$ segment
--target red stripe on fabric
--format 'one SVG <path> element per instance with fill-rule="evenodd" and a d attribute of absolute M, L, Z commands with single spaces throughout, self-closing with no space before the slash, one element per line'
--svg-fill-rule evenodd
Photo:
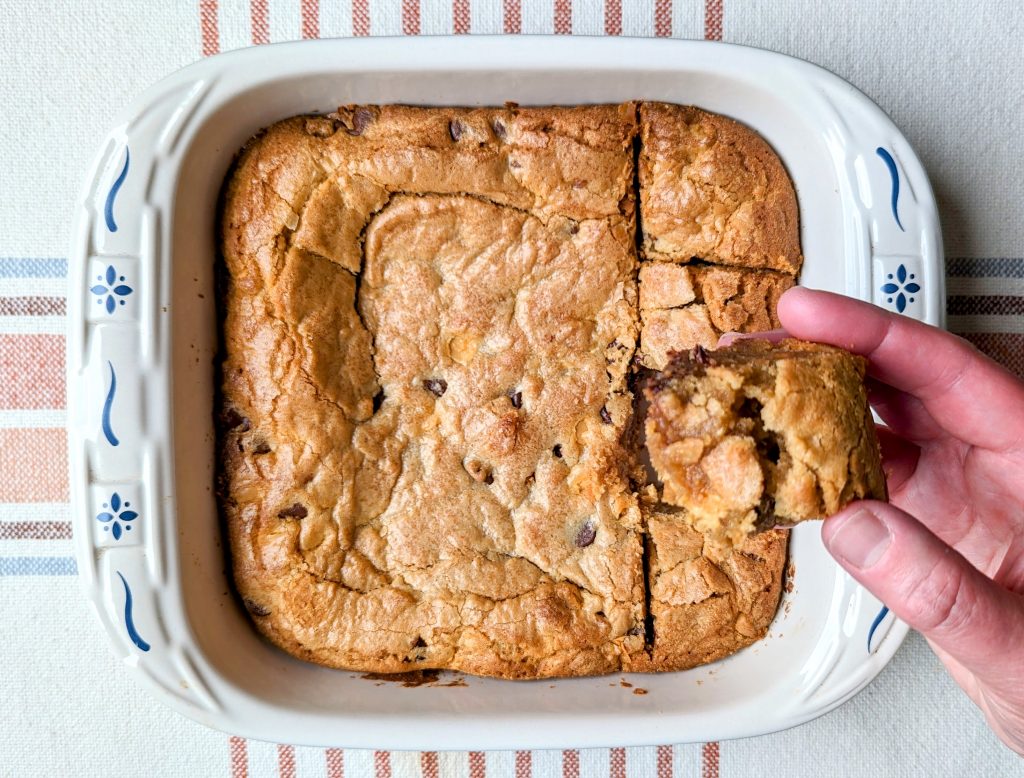
<path fill-rule="evenodd" d="M 673 748 L 670 746 L 659 746 L 657 749 L 657 778 L 672 778 L 673 772 Z"/>
<path fill-rule="evenodd" d="M 64 428 L 27 429 L 22 428 L 0 429 L 0 502 L 66 502 L 68 498 L 67 455 L 67 436 Z"/>
<path fill-rule="evenodd" d="M 503 30 L 505 34 L 521 34 L 521 4 L 520 0 L 504 0 L 503 7 Z"/>
<path fill-rule="evenodd" d="M 250 0 L 251 39 L 254 45 L 259 45 L 268 44 L 270 40 L 269 31 L 269 21 L 268 0 Z"/>
<path fill-rule="evenodd" d="M 672 34 L 672 0 L 656 0 L 655 5 L 654 17 L 655 35 L 658 37 L 670 37 Z"/>
<path fill-rule="evenodd" d="M 562 772 L 563 778 L 579 778 L 579 754 L 578 750 L 563 750 L 563 759 Z"/>
<path fill-rule="evenodd" d="M 469 34 L 471 30 L 471 11 L 470 0 L 453 0 L 453 32 L 456 34 Z"/>
<path fill-rule="evenodd" d="M 278 770 L 280 778 L 296 778 L 295 751 L 293 746 L 280 744 L 277 746 L 278 766 Z"/>
<path fill-rule="evenodd" d="M 609 756 L 609 774 L 610 778 L 626 778 L 626 752 L 624 748 L 611 748 Z"/>
<path fill-rule="evenodd" d="M 705 0 L 704 36 L 705 40 L 722 41 L 723 13 L 724 0 Z"/>
<path fill-rule="evenodd" d="M 420 35 L 420 7 L 419 0 L 402 0 L 402 29 L 404 35 Z"/>
<path fill-rule="evenodd" d="M 374 774 L 375 778 L 392 778 L 392 774 L 390 758 L 390 753 L 386 751 L 374 751 Z"/>
<path fill-rule="evenodd" d="M 605 34 L 611 36 L 616 36 L 621 35 L 622 29 L 622 7 L 621 0 L 605 0 L 604 13 L 604 26 Z"/>
<path fill-rule="evenodd" d="M 247 741 L 240 737 L 233 736 L 229 738 L 229 742 L 231 773 L 232 778 L 248 778 L 248 762 Z"/>
<path fill-rule="evenodd" d="M 703 745 L 702 750 L 702 770 L 701 774 L 702 778 L 719 778 L 719 742 L 708 742 Z"/>
<path fill-rule="evenodd" d="M 554 30 L 555 34 L 564 35 L 572 34 L 572 0 L 555 0 L 554 9 Z"/>
<path fill-rule="evenodd" d="M 0 540 L 60 540 L 72 538 L 70 522 L 48 521 L 16 521 L 14 522 L 0 522 Z"/>
<path fill-rule="evenodd" d="M 219 42 L 218 9 L 218 0 L 199 0 L 202 53 L 203 57 L 218 54 L 220 49 Z"/>
<path fill-rule="evenodd" d="M 343 751 L 338 748 L 328 748 L 325 752 L 327 778 L 344 778 L 344 758 Z"/>
<path fill-rule="evenodd" d="M 301 20 L 301 35 L 303 39 L 319 39 L 320 35 L 319 22 L 320 17 L 319 0 L 302 0 L 300 8 Z"/>
<path fill-rule="evenodd" d="M 23 297 L 6 297 L 0 298 L 0 316 L 48 316 L 52 315 L 61 316 L 66 315 L 66 298 L 58 297 L 25 296 Z"/>
<path fill-rule="evenodd" d="M 63 409 L 66 405 L 65 378 L 65 340 L 63 335 L 48 334 L 0 335 L 0 409 Z"/>
<path fill-rule="evenodd" d="M 420 757 L 422 778 L 438 778 L 439 774 L 439 769 L 438 754 L 435 752 L 423 752 Z"/>
<path fill-rule="evenodd" d="M 1020 377 L 1024 379 L 1024 333 L 965 333 L 960 335 L 973 344 L 983 352 Z"/>
<path fill-rule="evenodd" d="M 468 757 L 469 778 L 485 778 L 486 768 L 486 760 L 484 752 L 476 751 L 469 751 Z"/>
<path fill-rule="evenodd" d="M 354 36 L 362 37 L 370 35 L 370 25 L 369 0 L 352 0 L 352 23 Z"/>
<path fill-rule="evenodd" d="M 515 778 L 532 778 L 532 753 L 529 751 L 517 751 L 515 755 Z"/>

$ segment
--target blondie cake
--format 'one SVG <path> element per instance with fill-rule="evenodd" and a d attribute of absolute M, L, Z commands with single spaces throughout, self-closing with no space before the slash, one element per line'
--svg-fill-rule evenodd
<path fill-rule="evenodd" d="M 636 361 L 652 367 L 726 329 L 752 331 L 774 326 L 777 296 L 794 281 L 800 262 L 794 192 L 777 158 L 751 130 L 695 109 L 633 103 L 616 106 L 472 109 L 350 106 L 327 116 L 296 117 L 270 127 L 247 144 L 228 178 L 220 224 L 225 274 L 219 434 L 220 502 L 226 522 L 237 590 L 260 632 L 297 657 L 339 668 L 386 673 L 441 668 L 510 679 L 683 668 L 723 656 L 763 636 L 778 604 L 787 535 L 783 530 L 754 537 L 745 552 L 711 549 L 680 513 L 660 503 L 638 473 L 629 428 L 635 424 L 631 381 Z M 689 186 L 692 149 L 664 138 L 705 125 L 722 139 L 699 173 L 734 190 L 735 198 L 716 193 L 703 208 L 732 215 L 701 225 L 701 242 L 678 237 L 693 226 L 671 224 L 669 200 Z"/>
<path fill-rule="evenodd" d="M 834 347 L 789 339 L 776 343 L 746 338 L 718 351 L 695 350 L 675 355 L 665 370 L 646 379 L 644 391 L 648 404 L 645 446 L 663 487 L 662 500 L 683 510 L 694 527 L 727 546 L 740 545 L 753 531 L 831 515 L 855 499 L 887 498 L 878 444 L 863 382 L 866 360 Z"/>

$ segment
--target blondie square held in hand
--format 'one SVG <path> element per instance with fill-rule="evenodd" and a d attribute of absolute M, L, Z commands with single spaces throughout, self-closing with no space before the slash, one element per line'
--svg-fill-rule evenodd
<path fill-rule="evenodd" d="M 776 344 L 746 338 L 727 348 L 709 352 L 699 348 L 675 356 L 664 372 L 647 377 L 643 391 L 650 404 L 646 419 L 646 443 L 653 466 L 661 482 L 664 502 L 682 509 L 693 526 L 728 546 L 739 545 L 748 535 L 759 530 L 834 514 L 854 499 L 887 497 L 879 447 L 864 387 L 865 360 L 837 348 L 789 339 Z"/>

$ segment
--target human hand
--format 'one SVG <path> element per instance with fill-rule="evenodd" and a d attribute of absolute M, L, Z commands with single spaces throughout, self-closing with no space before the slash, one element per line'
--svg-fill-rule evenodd
<path fill-rule="evenodd" d="M 958 684 L 980 708 L 999 739 L 1024 756 L 1024 383 L 960 338 L 918 322 L 842 296 L 796 287 L 782 295 L 777 312 L 786 331 L 794 337 L 836 345 L 869 358 L 869 399 L 886 426 L 878 428 L 891 503 L 858 501 L 824 522 L 821 535 L 828 550 L 846 570 L 910 626 L 920 631 Z"/>

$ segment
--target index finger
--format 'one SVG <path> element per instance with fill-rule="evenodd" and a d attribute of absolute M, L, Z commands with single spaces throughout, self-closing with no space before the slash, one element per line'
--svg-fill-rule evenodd
<path fill-rule="evenodd" d="M 934 419 L 952 435 L 972 445 L 998 450 L 1020 447 L 1024 444 L 1024 383 L 962 339 L 934 327 L 881 309 L 873 305 L 832 293 L 794 287 L 783 294 L 778 305 L 778 315 L 785 329 L 797 338 L 835 345 L 864 356 L 870 361 L 869 373 L 879 380 L 920 399 Z"/>

